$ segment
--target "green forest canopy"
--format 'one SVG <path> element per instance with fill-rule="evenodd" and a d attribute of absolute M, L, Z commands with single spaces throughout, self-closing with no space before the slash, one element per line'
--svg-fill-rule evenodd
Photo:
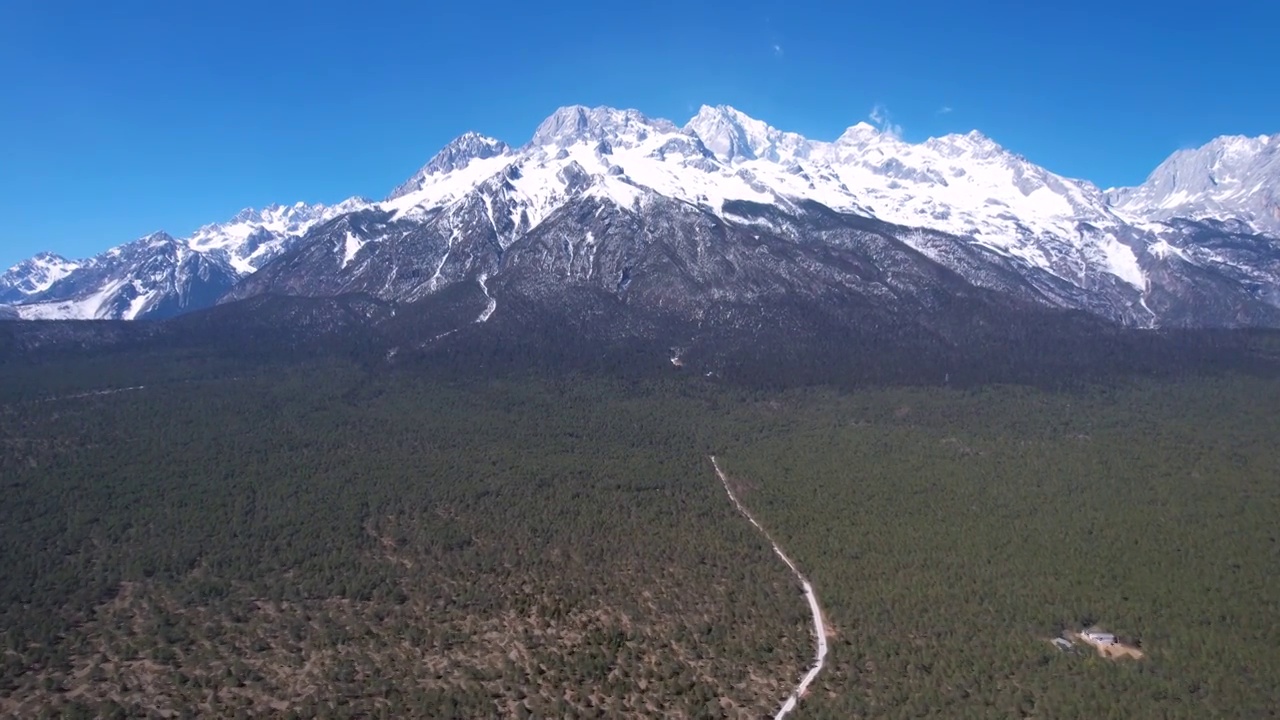
<path fill-rule="evenodd" d="M 1274 711 L 1280 679 L 1280 562 L 1276 430 L 1280 382 L 1237 376 L 1114 382 L 1060 394 L 1018 387 L 754 391 L 689 377 L 631 382 L 597 376 L 444 381 L 422 371 L 373 371 L 335 361 L 246 367 L 161 359 L 139 364 L 101 358 L 9 371 L 0 391 L 0 472 L 6 492 L 0 536 L 7 565 L 0 586 L 5 665 L 0 681 L 0 711 L 23 717 L 39 711 L 110 715 L 156 708 L 230 716 L 240 713 L 312 716 L 758 717 L 772 712 L 812 658 L 807 610 L 792 577 L 726 499 L 706 457 L 717 452 L 746 503 L 813 581 L 835 633 L 830 663 L 796 717 L 1257 717 Z M 1125 664 L 1058 652 L 1048 638 L 1095 623 L 1141 645 L 1148 658 Z M 103 377 L 131 392 L 50 399 L 104 387 Z"/>

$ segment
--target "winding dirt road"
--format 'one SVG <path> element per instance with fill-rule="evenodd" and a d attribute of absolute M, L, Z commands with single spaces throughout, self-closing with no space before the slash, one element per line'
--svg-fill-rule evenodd
<path fill-rule="evenodd" d="M 730 499 L 741 514 L 745 516 L 764 536 L 771 544 L 775 552 L 789 568 L 800 582 L 809 605 L 813 620 L 813 629 L 816 639 L 814 663 L 795 688 L 774 717 L 774 720 L 781 720 L 793 711 L 811 684 L 823 668 L 828 649 L 827 638 L 821 610 L 811 584 L 764 528 L 751 514 L 739 500 L 731 488 L 714 455 L 710 457 L 716 472 Z"/>

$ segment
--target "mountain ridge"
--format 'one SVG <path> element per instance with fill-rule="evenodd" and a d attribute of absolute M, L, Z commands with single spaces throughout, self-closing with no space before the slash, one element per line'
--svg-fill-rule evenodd
<path fill-rule="evenodd" d="M 909 143 L 862 122 L 852 126 L 833 141 L 817 141 L 772 127 L 729 106 L 703 106 L 684 127 L 631 110 L 567 106 L 547 117 L 520 148 L 470 131 L 453 140 L 381 203 L 355 197 L 334 206 L 296 204 L 243 211 L 230 221 L 204 226 L 168 255 L 197 269 L 197 283 L 132 272 L 103 272 L 122 245 L 85 262 L 29 261 L 0 278 L 0 301 L 23 318 L 155 317 L 196 308 L 206 297 L 237 299 L 252 289 L 307 293 L 355 287 L 388 301 L 411 301 L 478 274 L 502 272 L 505 251 L 578 196 L 599 197 L 630 212 L 643 212 L 657 197 L 673 200 L 735 225 L 789 223 L 805 215 L 804 203 L 815 202 L 843 217 L 875 220 L 896 240 L 976 283 L 1005 287 L 991 279 L 1010 271 L 1021 276 L 1047 304 L 1090 311 L 1115 322 L 1138 326 L 1272 324 L 1280 313 L 1267 284 L 1280 278 L 1280 252 L 1265 221 L 1269 194 L 1224 195 L 1201 212 L 1169 215 L 1146 210 L 1178 183 L 1165 180 L 1170 162 L 1182 177 L 1206 158 L 1175 154 L 1138 189 L 1101 191 L 1091 183 L 1054 175 L 976 131 Z M 302 246 L 310 247 L 306 274 L 286 277 L 280 267 L 254 278 Z M 794 243 L 815 232 L 793 223 L 781 233 Z M 779 213 L 733 214 L 745 202 L 776 208 Z M 1272 163 L 1243 161 L 1239 173 L 1271 171 Z M 354 282 L 341 278 L 373 267 L 379 273 Z M 1195 304 L 1238 308 L 1197 312 Z M 594 253 L 590 243 L 574 249 Z"/>
<path fill-rule="evenodd" d="M 1177 150 L 1158 166 L 1141 185 L 1130 188 L 1115 188 L 1106 191 L 1114 206 L 1140 220 L 1164 220 L 1181 217 L 1195 219 L 1236 219 L 1250 224 L 1257 232 L 1280 236 L 1280 152 L 1280 133 L 1250 137 L 1242 135 L 1222 135 L 1197 148 Z"/>

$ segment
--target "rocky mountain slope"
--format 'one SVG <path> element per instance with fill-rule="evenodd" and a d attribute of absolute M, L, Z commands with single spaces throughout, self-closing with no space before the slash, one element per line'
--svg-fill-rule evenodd
<path fill-rule="evenodd" d="M 18 303 L 29 297 L 35 297 L 46 291 L 53 285 L 80 268 L 81 263 L 71 261 L 53 253 L 43 252 L 8 269 L 0 278 L 0 304 Z"/>
<path fill-rule="evenodd" d="M 0 298 L 22 317 L 135 318 L 165 316 L 213 303 L 264 295 L 327 297 L 355 293 L 393 304 L 415 303 L 460 283 L 479 291 L 483 320 L 504 311 L 502 297 L 592 297 L 696 322 L 719 304 L 758 305 L 798 298 L 821 304 L 873 308 L 879 317 L 928 318 L 943 297 L 982 296 L 987 301 L 1086 311 L 1107 320 L 1138 327 L 1280 325 L 1280 231 L 1266 220 L 1275 210 L 1275 141 L 1222 138 L 1193 153 L 1177 153 L 1140 188 L 1107 191 L 1050 173 L 976 132 L 909 143 L 860 122 L 829 143 L 775 129 L 730 107 L 704 107 L 683 127 L 630 110 L 576 107 L 557 110 L 519 148 L 471 132 L 458 138 L 380 203 L 353 200 L 336 207 L 296 206 L 246 214 L 181 241 L 148 238 L 77 264 L 48 257 L 14 269 L 0 283 Z"/>
<path fill-rule="evenodd" d="M 312 205 L 271 206 L 260 211 L 247 208 L 225 223 L 207 225 L 181 241 L 161 232 L 121 245 L 86 260 L 73 261 L 45 252 L 8 270 L 0 279 L 0 303 L 10 307 L 10 312 L 26 319 L 160 319 L 211 305 L 241 279 L 284 251 L 289 245 L 319 223 L 367 205 L 365 201 L 355 198 L 334 206 Z"/>
<path fill-rule="evenodd" d="M 1117 212 L 1135 222 L 1177 219 L 1210 220 L 1237 220 L 1254 233 L 1280 237 L 1280 133 L 1260 137 L 1222 136 L 1199 148 L 1177 151 L 1158 167 L 1140 187 L 1108 190 L 1108 198 Z"/>

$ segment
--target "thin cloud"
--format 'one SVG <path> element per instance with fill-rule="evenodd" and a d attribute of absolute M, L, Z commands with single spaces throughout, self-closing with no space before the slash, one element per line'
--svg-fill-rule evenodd
<path fill-rule="evenodd" d="M 903 130 L 902 126 L 893 122 L 891 113 L 884 105 L 877 103 L 872 109 L 869 115 L 869 119 L 878 127 L 881 132 L 896 138 L 900 138 L 903 134 Z"/>
<path fill-rule="evenodd" d="M 944 115 L 949 114 L 953 112 L 953 108 L 949 106 L 943 106 L 936 111 L 936 115 Z"/>
<path fill-rule="evenodd" d="M 780 58 L 784 56 L 784 51 L 783 47 L 779 44 L 776 43 L 772 45 L 772 49 L 775 56 Z"/>

